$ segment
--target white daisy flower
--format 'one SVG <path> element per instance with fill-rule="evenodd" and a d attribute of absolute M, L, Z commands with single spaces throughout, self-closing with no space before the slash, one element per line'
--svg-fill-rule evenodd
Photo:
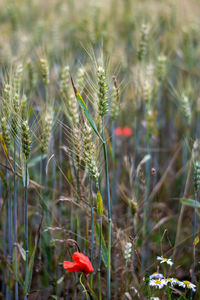
<path fill-rule="evenodd" d="M 152 279 L 164 279 L 164 275 L 160 273 L 156 272 L 155 271 L 152 275 L 151 274 L 149 278 Z"/>
<path fill-rule="evenodd" d="M 158 297 L 151 297 L 150 300 L 160 300 L 160 298 Z"/>
<path fill-rule="evenodd" d="M 164 258 L 161 256 L 157 256 L 157 260 L 160 260 L 160 263 L 166 263 L 172 266 L 173 264 L 172 260 L 170 259 Z"/>
<path fill-rule="evenodd" d="M 193 284 L 189 281 L 183 281 L 182 284 L 183 282 L 183 286 L 181 287 L 192 289 L 193 292 L 197 291 L 196 290 L 196 285 Z"/>
<path fill-rule="evenodd" d="M 170 283 L 172 287 L 173 286 L 178 285 L 179 286 L 183 286 L 182 282 L 180 281 L 176 278 L 167 278 L 165 279 L 166 283 Z"/>
<path fill-rule="evenodd" d="M 172 286 L 173 280 L 175 278 L 166 278 L 164 279 L 166 283 L 171 283 Z"/>
<path fill-rule="evenodd" d="M 171 284 L 172 286 L 177 285 L 181 287 L 183 287 L 183 284 L 179 279 L 175 278 L 170 278 L 172 279 Z"/>
<path fill-rule="evenodd" d="M 162 289 L 166 284 L 167 286 L 167 284 L 164 279 L 159 279 L 161 280 L 157 279 L 151 279 L 149 283 L 150 286 L 153 286 L 157 288 Z"/>

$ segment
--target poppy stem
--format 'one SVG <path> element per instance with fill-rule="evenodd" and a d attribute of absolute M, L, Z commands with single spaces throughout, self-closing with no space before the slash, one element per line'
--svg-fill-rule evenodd
<path fill-rule="evenodd" d="M 82 281 L 82 279 L 83 273 L 81 273 L 79 281 L 80 281 L 80 283 L 84 290 L 86 297 L 87 300 L 89 300 L 88 295 L 88 294 L 87 290 Z"/>

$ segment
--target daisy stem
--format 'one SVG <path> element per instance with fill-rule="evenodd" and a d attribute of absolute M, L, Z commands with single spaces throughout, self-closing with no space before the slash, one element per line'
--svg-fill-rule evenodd
<path fill-rule="evenodd" d="M 167 289 L 168 300 L 169 300 L 173 299 L 171 297 L 171 290 L 167 285 L 166 289 Z"/>
<path fill-rule="evenodd" d="M 197 216 L 196 212 L 197 200 L 197 192 L 195 192 L 195 203 L 194 212 L 193 227 L 193 261 L 192 276 L 192 283 L 194 283 L 194 277 L 195 269 L 196 253 L 196 245 L 194 243 L 196 237 L 197 225 Z"/>

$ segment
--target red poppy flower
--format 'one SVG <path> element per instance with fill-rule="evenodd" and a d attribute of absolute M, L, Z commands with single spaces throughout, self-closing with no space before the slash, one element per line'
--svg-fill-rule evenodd
<path fill-rule="evenodd" d="M 87 274 L 94 272 L 94 269 L 88 257 L 83 254 L 84 253 L 75 252 L 72 257 L 74 261 L 75 262 L 64 261 L 63 263 L 63 267 L 69 271 L 71 272 L 75 271 L 74 272 L 82 273 L 82 271 L 85 275 L 89 275 Z"/>
<path fill-rule="evenodd" d="M 132 135 L 132 129 L 128 127 L 124 127 L 123 130 L 123 135 L 126 137 L 128 137 Z"/>
<path fill-rule="evenodd" d="M 116 136 L 120 136 L 123 135 L 123 129 L 120 127 L 119 127 L 115 129 L 115 134 Z"/>

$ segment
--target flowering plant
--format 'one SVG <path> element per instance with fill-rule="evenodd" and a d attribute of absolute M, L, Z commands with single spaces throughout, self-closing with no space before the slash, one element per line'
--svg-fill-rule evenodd
<path fill-rule="evenodd" d="M 65 261 L 63 263 L 63 267 L 69 271 L 72 272 L 85 273 L 83 274 L 87 275 L 90 273 L 94 272 L 94 269 L 88 257 L 84 255 L 85 254 L 79 252 L 75 252 L 72 257 L 74 261 L 75 262 Z"/>

